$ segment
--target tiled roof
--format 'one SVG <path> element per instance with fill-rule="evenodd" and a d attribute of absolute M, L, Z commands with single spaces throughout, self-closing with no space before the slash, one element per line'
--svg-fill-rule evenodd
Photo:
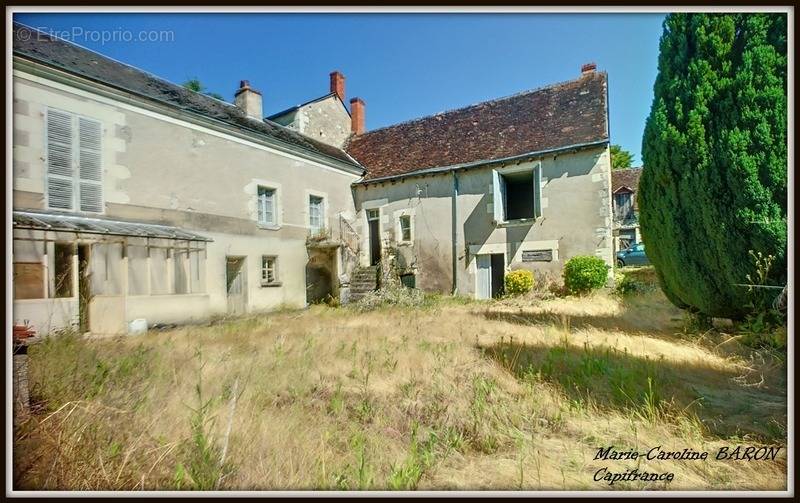
<path fill-rule="evenodd" d="M 574 80 L 382 128 L 352 137 L 345 147 L 346 151 L 367 169 L 366 179 L 393 177 L 427 169 L 460 165 L 500 159 L 573 146 L 604 142 L 608 140 L 607 97 L 607 75 L 603 72 L 590 72 Z"/>
<path fill-rule="evenodd" d="M 358 166 L 344 151 L 269 121 L 260 121 L 249 118 L 236 106 L 184 88 L 141 70 L 106 57 L 72 43 L 48 35 L 18 23 L 13 23 L 13 50 L 14 54 L 97 82 L 213 119 L 277 140 L 289 146 L 315 154 L 327 156 L 354 166 Z"/>
<path fill-rule="evenodd" d="M 639 180 L 643 169 L 640 167 L 633 168 L 612 170 L 611 174 L 612 182 L 612 193 L 617 191 L 620 187 L 626 187 L 630 189 L 635 193 L 638 189 Z"/>

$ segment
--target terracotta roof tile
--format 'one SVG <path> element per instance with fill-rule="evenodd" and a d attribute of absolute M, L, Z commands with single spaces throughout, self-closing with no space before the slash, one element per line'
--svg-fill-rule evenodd
<path fill-rule="evenodd" d="M 620 187 L 627 187 L 636 192 L 638 189 L 639 180 L 642 172 L 643 171 L 641 167 L 633 168 L 612 170 L 611 174 L 612 182 L 612 193 L 617 191 Z"/>
<path fill-rule="evenodd" d="M 574 80 L 402 123 L 368 132 L 351 138 L 344 149 L 368 170 L 365 179 L 392 177 L 432 168 L 499 159 L 576 145 L 608 141 L 607 96 L 607 75 L 603 72 L 591 72 Z"/>

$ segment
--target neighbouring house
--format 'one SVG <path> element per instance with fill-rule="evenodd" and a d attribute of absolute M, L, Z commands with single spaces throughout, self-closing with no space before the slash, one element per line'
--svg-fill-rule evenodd
<path fill-rule="evenodd" d="M 332 72 L 328 94 L 264 119 L 261 93 L 243 79 L 231 104 L 189 90 L 79 46 L 41 33 L 21 38 L 13 24 L 13 321 L 44 334 L 67 327 L 99 334 L 124 334 L 131 323 L 186 323 L 337 298 L 351 301 L 378 286 L 378 265 L 390 262 L 405 284 L 429 291 L 454 292 L 481 298 L 499 294 L 505 270 L 522 267 L 557 275 L 566 259 L 577 254 L 598 255 L 612 265 L 611 199 L 606 76 L 588 64 L 575 80 L 372 131 L 365 129 L 365 102 L 357 97 L 346 102 L 343 74 Z"/>
<path fill-rule="evenodd" d="M 611 175 L 612 183 L 613 205 L 613 227 L 614 245 L 615 251 L 624 250 L 632 244 L 641 242 L 641 234 L 638 221 L 638 202 L 636 197 L 639 181 L 642 171 L 641 167 L 613 170 Z"/>

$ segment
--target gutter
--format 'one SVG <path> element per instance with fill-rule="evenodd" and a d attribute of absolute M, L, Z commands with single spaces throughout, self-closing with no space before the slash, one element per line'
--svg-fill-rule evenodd
<path fill-rule="evenodd" d="M 526 160 L 531 158 L 542 157 L 549 154 L 560 154 L 592 147 L 596 146 L 607 145 L 610 141 L 607 136 L 606 139 L 561 147 L 530 152 L 498 159 L 483 160 L 441 167 L 428 168 L 397 175 L 388 176 L 354 182 L 354 185 L 368 185 L 372 183 L 376 183 L 390 181 L 398 181 L 407 178 L 432 174 L 440 174 L 473 168 Z"/>
<path fill-rule="evenodd" d="M 259 131 L 204 115 L 168 102 L 145 96 L 130 90 L 103 81 L 72 73 L 68 70 L 21 55 L 14 54 L 14 68 L 52 81 L 94 93 L 135 106 L 207 127 L 290 154 L 328 165 L 355 175 L 363 175 L 365 171 L 360 165 L 353 165 L 343 160 L 318 152 L 305 149 L 273 137 Z M 181 112 L 181 117 L 169 113 L 158 107 L 163 107 Z M 271 121 L 277 128 L 282 126 Z M 343 151 L 351 160 L 350 155 Z"/>

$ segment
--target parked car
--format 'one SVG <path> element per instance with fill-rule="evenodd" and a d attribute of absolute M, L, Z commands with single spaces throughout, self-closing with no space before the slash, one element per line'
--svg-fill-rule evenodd
<path fill-rule="evenodd" d="M 633 243 L 631 246 L 624 250 L 618 251 L 616 255 L 617 265 L 621 267 L 633 265 L 649 265 L 650 263 L 646 255 L 644 243 Z"/>

